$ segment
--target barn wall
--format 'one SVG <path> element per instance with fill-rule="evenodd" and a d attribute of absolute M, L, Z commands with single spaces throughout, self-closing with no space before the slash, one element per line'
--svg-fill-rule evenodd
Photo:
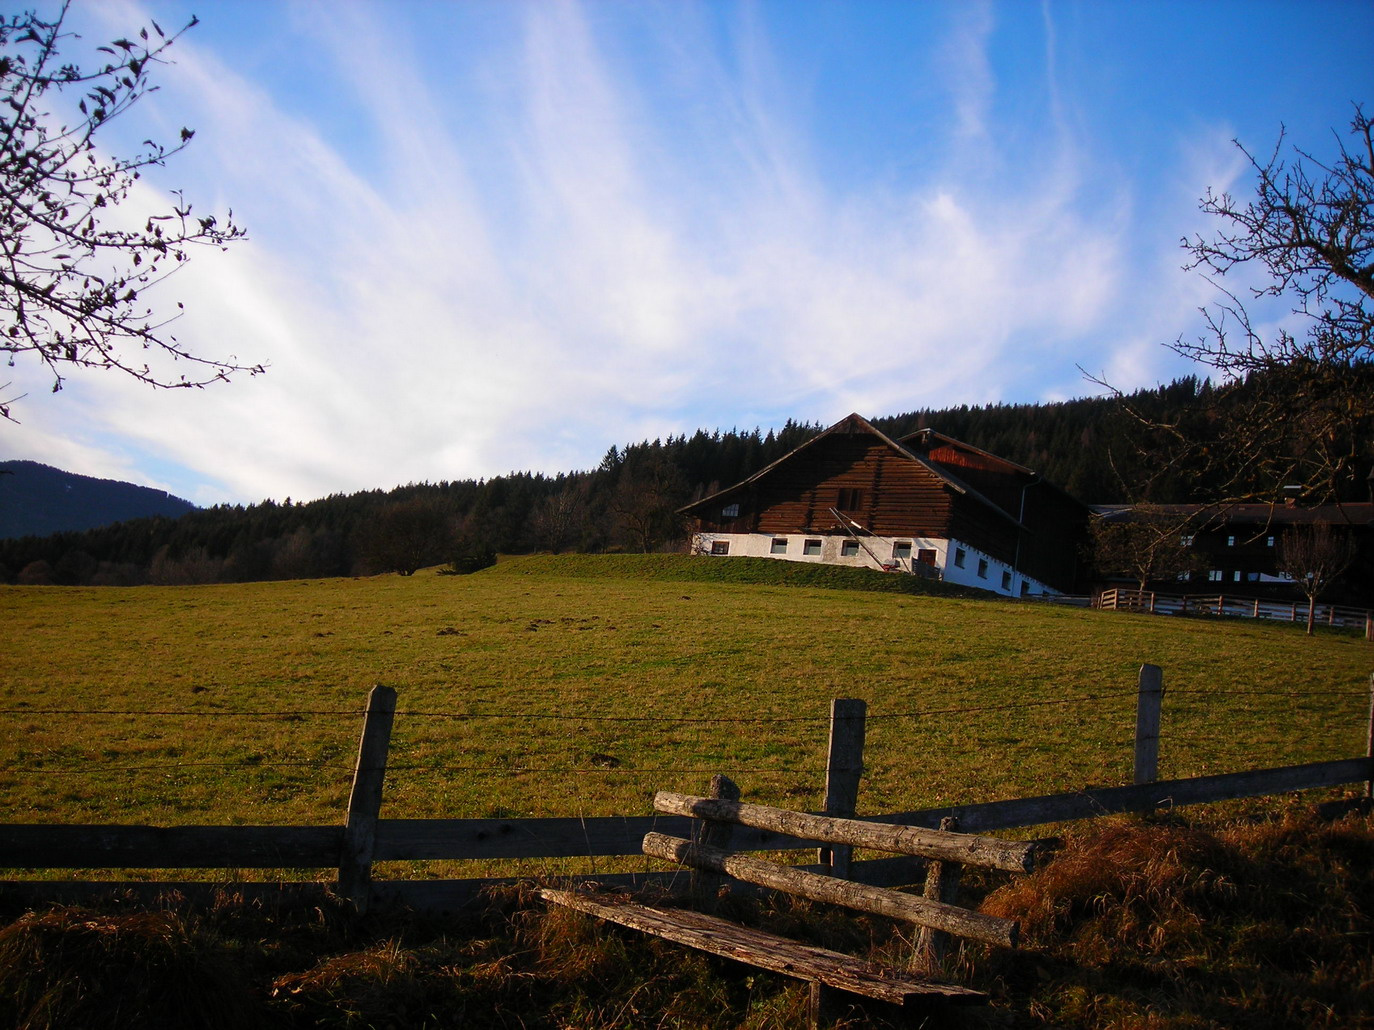
<path fill-rule="evenodd" d="M 910 562 L 892 561 L 894 544 L 910 544 L 913 558 L 923 549 L 935 550 L 935 569 L 944 581 L 1009 596 L 1035 596 L 1060 592 L 1042 581 L 1015 570 L 1012 566 L 962 540 L 913 537 L 865 537 L 866 551 L 860 547 L 852 557 L 841 553 L 847 536 L 819 534 L 773 534 L 700 532 L 693 535 L 692 550 L 699 554 L 716 557 L 752 557 L 875 569 L 886 566 L 895 574 L 910 574 Z M 819 552 L 812 554 L 804 553 L 807 540 L 819 542 Z M 783 541 L 786 547 L 780 552 L 774 550 L 774 541 Z M 723 544 L 723 553 L 713 553 L 713 549 Z M 873 555 L 882 560 L 875 563 Z"/>
<path fill-rule="evenodd" d="M 844 491 L 859 491 L 859 503 L 845 508 L 844 515 L 866 530 L 885 536 L 947 538 L 952 507 L 948 490 L 938 476 L 916 462 L 899 454 L 873 435 L 835 433 L 816 442 L 792 460 L 784 462 L 761 479 L 719 496 L 710 508 L 699 512 L 700 528 L 706 532 L 782 534 L 843 531 L 830 509 L 840 507 Z M 741 506 L 737 517 L 724 513 L 732 503 Z"/>

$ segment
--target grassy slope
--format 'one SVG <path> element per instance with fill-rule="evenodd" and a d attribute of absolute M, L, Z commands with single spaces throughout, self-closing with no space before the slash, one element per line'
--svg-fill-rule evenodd
<path fill-rule="evenodd" d="M 777 562 L 720 562 L 686 557 L 574 557 L 516 559 L 475 575 L 128 589 L 0 588 L 0 612 L 12 641 L 0 656 L 0 817 L 11 821 L 336 822 L 342 810 L 366 691 L 380 681 L 401 694 L 385 813 L 396 817 L 639 813 L 654 789 L 698 790 L 712 770 L 732 772 L 755 800 L 819 803 L 829 700 L 840 695 L 868 699 L 872 718 L 861 806 L 870 813 L 1124 781 L 1129 772 L 1136 669 L 1147 660 L 1166 669 L 1163 775 L 1170 776 L 1347 756 L 1362 752 L 1371 648 L 1350 635 L 1307 638 L 1289 626 L 1157 618 L 996 601 L 785 585 L 780 575 L 844 577 Z M 24 714 L 97 710 L 189 713 L 150 716 Z M 1227 694 L 1249 689 L 1341 692 L 1334 694 Z M 773 576 L 762 585 L 692 577 Z M 1094 698 L 1068 704 L 996 708 L 1064 698 Z"/>
<path fill-rule="evenodd" d="M 179 589 L 99 590 L 0 589 L 0 617 L 12 632 L 0 663 L 0 818 L 11 821 L 338 821 L 366 688 L 383 680 L 402 692 L 387 815 L 643 812 L 654 787 L 698 788 L 711 768 L 737 772 L 751 798 L 817 804 L 829 698 L 860 695 L 871 702 L 869 773 L 859 802 L 867 812 L 1124 780 L 1128 775 L 1135 667 L 1145 659 L 1165 666 L 1164 774 L 1172 776 L 1362 752 L 1371 646 L 1353 637 L 1323 634 L 1310 641 L 1288 626 L 1151 618 L 1000 602 L 768 583 L 714 582 L 710 577 L 783 576 L 791 570 L 722 562 L 622 557 L 521 559 L 466 579 L 432 576 Z M 45 912 L 0 927 L 0 1019 L 22 1025 L 698 1027 L 756 1029 L 797 1025 L 805 993 L 784 981 L 535 907 L 511 895 L 471 925 L 375 921 L 359 927 L 324 909 L 276 914 L 229 902 L 201 915 Z M 1374 848 L 1368 817 L 1328 827 L 1295 807 L 1281 822 L 1196 825 L 1115 820 L 1074 829 L 1061 858 L 1021 885 L 998 889 L 988 904 L 1026 924 L 1029 948 L 1010 956 L 965 955 L 959 975 L 994 991 L 999 1004 L 959 1025 L 1181 1029 L 1371 1026 L 1370 895 Z M 907 936 L 875 921 L 784 907 L 760 916 L 780 931 L 860 952 L 875 944 L 900 962 Z M 805 722 L 603 723 L 590 716 L 680 716 L 804 718 Z M 903 718 L 888 715 L 1112 693 L 1093 702 Z M 137 718 L 37 714 L 49 710 L 129 709 L 200 713 Z M 562 719 L 437 719 L 420 712 L 562 714 Z M 208 715 L 283 710 L 342 714 L 272 716 Z M 510 771 L 537 766 L 569 770 L 541 776 Z"/>

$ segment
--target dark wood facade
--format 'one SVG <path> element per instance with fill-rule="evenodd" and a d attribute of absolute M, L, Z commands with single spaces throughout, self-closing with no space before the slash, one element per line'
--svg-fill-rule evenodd
<path fill-rule="evenodd" d="M 1297 601 L 1306 597 L 1298 585 L 1279 576 L 1279 563 L 1285 533 L 1305 527 L 1324 525 L 1336 540 L 1348 540 L 1354 552 L 1346 570 L 1321 596 L 1328 602 L 1366 607 L 1374 605 L 1374 503 L 1356 502 L 1315 506 L 1244 503 L 1216 506 L 1174 504 L 1157 506 L 1160 511 L 1178 518 L 1189 547 L 1197 557 L 1197 568 L 1181 577 L 1150 582 L 1146 588 L 1163 593 L 1229 593 L 1250 597 Z M 1130 506 L 1114 505 L 1097 508 L 1102 518 L 1130 520 Z M 1120 582 L 1103 580 L 1097 587 L 1118 586 Z"/>
<path fill-rule="evenodd" d="M 1076 587 L 1088 509 L 1028 469 L 926 430 L 896 443 L 855 413 L 747 479 L 683 509 L 700 534 L 851 534 L 851 526 L 878 537 L 909 537 L 959 541 L 1059 591 Z"/>

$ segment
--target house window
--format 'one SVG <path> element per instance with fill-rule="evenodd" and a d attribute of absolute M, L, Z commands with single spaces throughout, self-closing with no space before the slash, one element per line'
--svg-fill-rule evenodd
<path fill-rule="evenodd" d="M 1227 540 L 1227 547 L 1235 547 L 1237 538 L 1235 535 L 1228 535 Z"/>
<path fill-rule="evenodd" d="M 785 538 L 774 538 L 771 543 L 770 553 L 775 554 L 786 554 L 788 543 Z"/>
<path fill-rule="evenodd" d="M 858 511 L 862 506 L 862 490 L 855 488 L 841 488 L 838 493 L 837 509 L 843 511 Z"/>
<path fill-rule="evenodd" d="M 956 567 L 961 568 L 965 567 L 965 551 L 961 548 L 956 548 L 954 563 Z"/>
<path fill-rule="evenodd" d="M 935 549 L 919 549 L 917 553 L 917 560 L 919 564 L 926 565 L 933 567 L 936 565 L 937 557 L 937 553 Z"/>
<path fill-rule="evenodd" d="M 1012 574 L 1008 571 L 1002 571 L 1001 584 L 1003 590 L 1010 590 L 1012 583 Z"/>
<path fill-rule="evenodd" d="M 893 546 L 893 559 L 906 560 L 910 559 L 912 552 L 912 544 L 909 542 L 895 542 Z"/>
<path fill-rule="evenodd" d="M 804 541 L 803 554 L 809 556 L 818 556 L 821 554 L 822 542 L 818 539 L 808 539 Z"/>
<path fill-rule="evenodd" d="M 1194 534 L 1185 534 L 1181 536 L 1180 541 L 1181 546 L 1186 547 L 1192 547 L 1195 538 Z"/>
<path fill-rule="evenodd" d="M 1210 582 L 1219 582 L 1223 579 L 1223 574 L 1222 570 L 1213 569 L 1208 571 L 1207 577 Z"/>
<path fill-rule="evenodd" d="M 1030 585 L 1028 581 L 1022 580 L 1020 587 L 1020 594 L 1024 597 L 1028 595 L 1030 591 Z"/>
<path fill-rule="evenodd" d="M 841 557 L 854 557 L 858 555 L 859 551 L 859 543 L 855 540 L 849 539 L 842 542 Z"/>
<path fill-rule="evenodd" d="M 733 503 L 723 507 L 721 513 L 722 518 L 734 518 L 739 516 L 740 512 L 740 503 Z"/>
<path fill-rule="evenodd" d="M 1270 548 L 1275 547 L 1276 539 L 1274 535 L 1269 535 L 1266 539 L 1266 546 Z"/>
<path fill-rule="evenodd" d="M 716 540 L 711 543 L 711 555 L 727 555 L 729 552 L 729 541 Z"/>
<path fill-rule="evenodd" d="M 1242 582 L 1242 571 L 1236 570 L 1233 574 L 1233 582 Z"/>
<path fill-rule="evenodd" d="M 988 570 L 988 563 L 986 559 L 979 559 L 977 574 L 979 578 L 986 578 Z"/>

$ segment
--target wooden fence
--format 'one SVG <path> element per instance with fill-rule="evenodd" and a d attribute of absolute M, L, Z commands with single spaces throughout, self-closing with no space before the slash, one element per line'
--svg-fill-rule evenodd
<path fill-rule="evenodd" d="M 659 815 L 592 818 L 487 819 L 381 819 L 381 801 L 396 694 L 382 685 L 371 691 L 347 813 L 341 826 L 177 826 L 0 824 L 0 869 L 181 869 L 329 871 L 330 880 L 259 883 L 232 881 L 230 889 L 245 896 L 278 896 L 334 890 L 361 912 L 375 904 L 401 904 L 420 909 L 452 910 L 469 902 L 494 879 L 372 880 L 374 863 L 394 860 L 449 861 L 640 856 L 643 838 L 650 831 L 690 837 L 690 817 Z M 1163 677 L 1158 666 L 1144 665 L 1139 676 L 1133 784 L 1043 796 L 858 817 L 870 821 L 934 829 L 951 816 L 965 833 L 1002 830 L 1177 806 L 1364 783 L 1366 796 L 1374 797 L 1374 676 L 1371 680 L 1370 738 L 1364 757 L 1167 781 L 1156 780 Z M 824 815 L 854 818 L 862 767 L 866 703 L 842 698 L 832 704 Z M 89 898 L 115 892 L 146 897 L 177 892 L 191 900 L 212 897 L 225 883 L 195 882 L 0 880 L 0 893 L 33 904 Z M 820 870 L 874 885 L 912 882 L 912 859 L 852 860 L 849 846 L 833 845 L 818 852 Z M 768 829 L 739 827 L 731 846 L 740 851 L 816 848 L 816 842 Z M 597 875 L 602 883 L 638 883 L 655 874 Z"/>
<path fill-rule="evenodd" d="M 1227 594 L 1167 594 L 1136 589 L 1111 589 L 1102 591 L 1094 600 L 1093 606 L 1103 609 L 1178 615 L 1205 615 L 1263 619 L 1274 621 L 1306 622 L 1308 605 L 1304 602 L 1249 597 Z M 1368 639 L 1374 640 L 1374 612 L 1368 609 L 1319 603 L 1314 606 L 1314 620 L 1318 624 L 1334 627 L 1363 628 Z"/>

